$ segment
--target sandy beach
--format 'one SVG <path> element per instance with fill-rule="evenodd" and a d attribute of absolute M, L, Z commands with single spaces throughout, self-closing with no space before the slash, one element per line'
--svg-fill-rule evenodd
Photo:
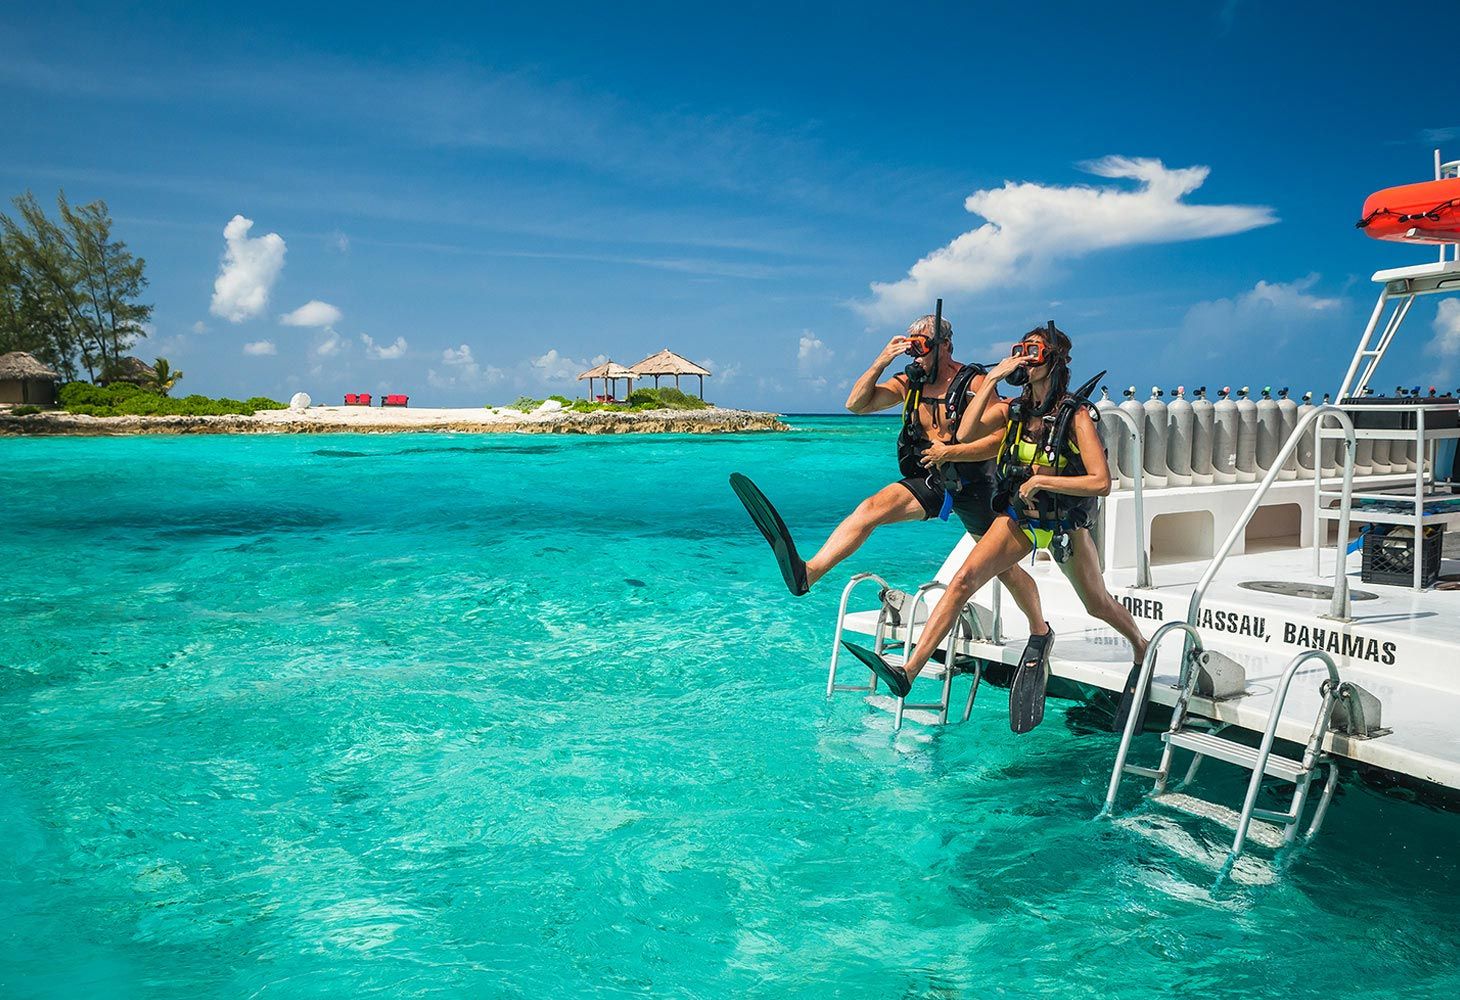
<path fill-rule="evenodd" d="M 504 408 L 393 408 L 346 406 L 315 406 L 302 410 L 287 409 L 260 411 L 252 415 L 204 416 L 136 416 L 98 417 L 55 411 L 19 416 L 0 410 L 0 435 L 83 435 L 309 433 L 383 433 L 416 432 L 604 434 L 637 433 L 718 433 L 788 430 L 776 414 L 714 407 L 695 411 L 661 410 L 633 412 L 599 411 L 585 414 L 562 411 L 526 413 Z"/>

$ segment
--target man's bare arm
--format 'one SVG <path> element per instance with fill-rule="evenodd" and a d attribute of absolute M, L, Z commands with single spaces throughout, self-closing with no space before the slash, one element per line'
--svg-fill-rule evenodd
<path fill-rule="evenodd" d="M 905 352 L 910 338 L 898 336 L 893 338 L 874 362 L 855 383 L 847 400 L 846 407 L 851 413 L 862 414 L 875 412 L 898 404 L 905 398 L 907 391 L 906 382 L 896 376 L 884 382 L 878 382 L 886 368 L 896 357 Z"/>

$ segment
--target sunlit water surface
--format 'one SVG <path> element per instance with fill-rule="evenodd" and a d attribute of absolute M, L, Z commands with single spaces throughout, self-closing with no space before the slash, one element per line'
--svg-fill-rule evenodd
<path fill-rule="evenodd" d="M 1095 822 L 1116 743 L 1090 711 L 1059 702 L 1032 736 L 1010 734 L 1001 691 L 986 689 L 968 726 L 892 732 L 889 718 L 852 696 L 823 700 L 824 667 L 840 583 L 852 569 L 871 569 L 907 587 L 930 576 L 957 535 L 948 524 L 888 528 L 826 586 L 799 602 L 786 596 L 766 549 L 726 486 L 729 471 L 752 473 L 810 547 L 892 472 L 893 421 L 800 418 L 794 434 L 711 437 L 591 438 L 458 436 L 220 437 L 0 441 L 4 480 L 0 666 L 0 996 L 624 996 L 1454 996 L 1460 988 L 1458 816 L 1347 777 L 1323 835 L 1270 884 L 1211 891 L 1212 871 L 1162 845 L 1189 838 L 1218 847 L 1226 836 L 1189 819 L 1154 824 Z M 1209 786 L 1236 798 L 1237 776 Z"/>

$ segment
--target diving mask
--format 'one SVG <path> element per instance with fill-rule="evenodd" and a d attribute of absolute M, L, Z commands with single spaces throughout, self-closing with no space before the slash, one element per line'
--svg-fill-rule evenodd
<path fill-rule="evenodd" d="M 1014 345 L 1011 352 L 1012 357 L 1030 359 L 1030 364 L 1015 370 L 1008 375 L 1007 380 L 1011 385 L 1020 386 L 1027 384 L 1029 379 L 1029 368 L 1041 366 L 1048 361 L 1048 347 L 1042 339 L 1031 338 L 1019 342 Z"/>

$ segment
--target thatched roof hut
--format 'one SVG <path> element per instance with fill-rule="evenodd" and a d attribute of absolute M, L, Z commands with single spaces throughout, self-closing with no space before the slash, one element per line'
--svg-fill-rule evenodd
<path fill-rule="evenodd" d="M 712 375 L 708 370 L 669 350 L 666 349 L 645 359 L 632 367 L 632 371 L 641 378 L 652 377 L 657 389 L 661 377 L 673 376 L 675 380 L 675 387 L 679 388 L 679 378 L 683 375 L 691 375 L 699 377 L 699 395 L 703 400 L 704 392 L 703 378 Z"/>
<path fill-rule="evenodd" d="M 157 378 L 157 370 L 133 355 L 110 362 L 98 383 L 104 385 L 120 382 L 141 386 L 154 384 Z"/>
<path fill-rule="evenodd" d="M 636 377 L 635 371 L 611 361 L 607 361 L 578 375 L 578 381 L 589 380 L 589 396 L 593 399 L 593 380 L 598 379 L 604 379 L 606 392 L 611 397 L 615 395 L 613 383 L 619 380 L 628 380 L 628 392 L 632 393 L 633 387 L 632 383 Z"/>
<path fill-rule="evenodd" d="M 61 380 L 61 376 L 28 353 L 16 351 L 0 355 L 0 403 L 9 403 L 43 405 L 54 405 L 56 401 L 56 384 Z"/>

